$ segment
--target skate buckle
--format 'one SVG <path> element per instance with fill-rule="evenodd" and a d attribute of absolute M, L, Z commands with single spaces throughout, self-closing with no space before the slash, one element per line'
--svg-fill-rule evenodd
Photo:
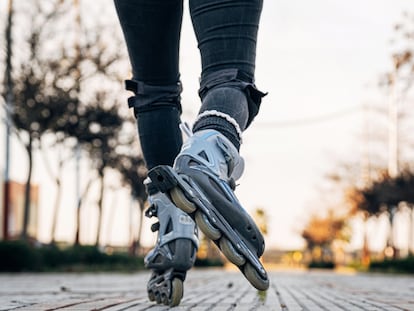
<path fill-rule="evenodd" d="M 157 216 L 157 209 L 155 205 L 154 204 L 150 204 L 152 205 L 145 211 L 145 216 L 149 218 L 152 218 L 153 216 Z"/>

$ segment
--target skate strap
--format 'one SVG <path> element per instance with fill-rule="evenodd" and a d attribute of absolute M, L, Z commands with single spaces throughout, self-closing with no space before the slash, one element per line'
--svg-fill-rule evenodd
<path fill-rule="evenodd" d="M 218 137 L 217 140 L 217 145 L 221 150 L 223 154 L 225 160 L 228 166 L 228 176 L 230 179 L 234 179 L 234 183 L 235 185 L 235 181 L 239 179 L 243 173 L 244 169 L 244 159 L 240 156 L 236 157 L 230 150 L 228 145 L 224 142 L 222 137 Z"/>
<path fill-rule="evenodd" d="M 156 218 L 157 214 L 157 208 L 155 204 L 151 204 L 149 208 L 145 211 L 145 216 L 149 218 L 152 218 L 154 215 Z"/>
<path fill-rule="evenodd" d="M 158 231 L 160 227 L 160 223 L 158 222 L 155 223 L 151 225 L 151 231 L 154 232 Z"/>
<path fill-rule="evenodd" d="M 129 108 L 133 108 L 136 112 L 144 111 L 148 109 L 152 109 L 157 106 L 172 106 L 177 107 L 180 113 L 182 112 L 181 105 L 180 101 L 181 99 L 180 95 L 182 91 L 182 86 L 180 81 L 177 81 L 177 83 L 166 85 L 153 85 L 142 82 L 144 81 L 129 80 L 125 80 L 125 88 L 129 91 L 131 91 L 136 95 L 128 98 L 128 104 Z"/>
<path fill-rule="evenodd" d="M 180 94 L 183 90 L 181 82 L 179 80 L 177 83 L 168 85 L 152 85 L 145 83 L 141 81 L 131 80 L 125 80 L 125 89 L 133 92 L 137 95 L 150 95 L 156 93 L 163 93 Z"/>

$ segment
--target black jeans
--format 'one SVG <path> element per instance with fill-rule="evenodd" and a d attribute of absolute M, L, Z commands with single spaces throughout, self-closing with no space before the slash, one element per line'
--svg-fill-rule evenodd
<path fill-rule="evenodd" d="M 129 100 L 129 105 L 135 109 L 141 144 L 148 168 L 161 164 L 171 165 L 179 151 L 182 143 L 181 135 L 178 127 L 181 109 L 180 102 L 179 44 L 183 11 L 183 0 L 114 0 L 117 11 L 124 34 L 132 67 L 133 77 L 127 86 L 136 95 Z M 257 113 L 261 98 L 264 94 L 259 92 L 254 86 L 254 79 L 257 33 L 263 0 L 189 0 L 190 12 L 201 55 L 202 66 L 200 96 L 203 98 L 208 90 L 220 84 L 228 83 L 237 86 L 246 91 L 249 102 L 250 121 Z"/>
<path fill-rule="evenodd" d="M 115 0 L 115 4 L 125 37 L 133 71 L 133 79 L 154 85 L 167 85 L 176 83 L 179 78 L 179 46 L 181 26 L 183 11 L 183 0 Z M 238 69 L 246 73 L 253 79 L 255 66 L 256 46 L 257 33 L 263 0 L 189 0 L 190 12 L 202 59 L 202 77 L 222 69 Z"/>

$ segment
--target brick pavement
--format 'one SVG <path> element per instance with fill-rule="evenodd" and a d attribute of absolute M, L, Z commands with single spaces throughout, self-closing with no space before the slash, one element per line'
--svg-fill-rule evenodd
<path fill-rule="evenodd" d="M 209 270 L 190 270 L 185 285 L 185 292 L 181 305 L 173 310 L 275 310 L 282 311 L 313 310 L 327 310 L 331 311 L 342 310 L 414 310 L 414 276 L 365 274 L 347 275 L 328 272 L 270 272 L 271 286 L 266 294 L 260 293 L 251 287 L 238 272 L 215 269 Z M 166 306 L 158 306 L 148 301 L 145 290 L 148 272 L 128 274 L 0 274 L 0 310 L 104 310 L 108 311 L 121 310 L 168 310 Z"/>

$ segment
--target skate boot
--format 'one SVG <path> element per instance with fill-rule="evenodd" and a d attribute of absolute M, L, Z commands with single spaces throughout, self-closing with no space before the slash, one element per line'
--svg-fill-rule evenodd
<path fill-rule="evenodd" d="M 169 194 L 173 202 L 181 209 L 193 217 L 199 227 L 206 236 L 215 242 L 227 259 L 238 267 L 253 286 L 260 290 L 267 290 L 269 286 L 269 280 L 266 272 L 259 260 L 264 251 L 264 238 L 253 220 L 240 204 L 233 192 L 235 188 L 235 182 L 242 174 L 244 167 L 244 163 L 237 150 L 229 140 L 215 130 L 202 130 L 192 135 L 183 146 L 174 163 L 174 169 L 168 166 L 158 166 L 149 171 L 150 183 L 163 192 Z"/>
<path fill-rule="evenodd" d="M 153 232 L 158 231 L 158 236 L 155 248 L 148 253 L 144 260 L 145 266 L 153 271 L 147 286 L 148 297 L 151 301 L 155 301 L 159 304 L 164 304 L 173 307 L 179 304 L 183 296 L 183 283 L 186 277 L 186 273 L 194 264 L 198 247 L 197 227 L 192 218 L 175 206 L 165 194 L 158 192 L 150 197 L 151 206 L 145 213 L 147 217 L 151 217 L 156 216 L 160 221 L 152 225 L 151 229 Z"/>

